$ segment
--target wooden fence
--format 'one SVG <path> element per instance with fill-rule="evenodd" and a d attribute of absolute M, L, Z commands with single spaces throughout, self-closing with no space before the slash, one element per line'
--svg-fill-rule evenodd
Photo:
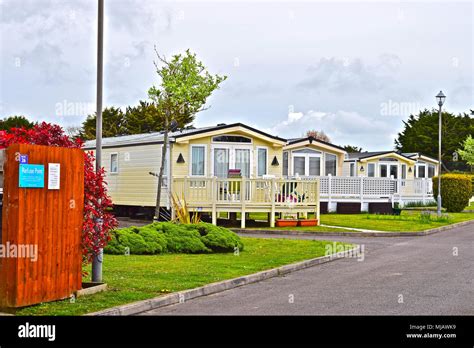
<path fill-rule="evenodd" d="M 4 253 L 0 259 L 0 307 L 20 307 L 69 297 L 82 286 L 82 269 L 81 236 L 83 216 L 84 188 L 84 155 L 82 149 L 70 149 L 22 144 L 13 144 L 5 151 L 2 229 L 0 238 Z M 20 188 L 19 173 L 20 169 L 19 154 L 28 155 L 27 164 L 44 165 L 44 188 Z M 48 164 L 59 164 L 61 170 L 57 174 L 57 165 L 50 168 Z M 54 187 L 55 179 L 59 177 L 59 188 Z M 52 184 L 48 184 L 48 178 L 52 178 Z M 16 248 L 16 256 L 10 252 Z"/>

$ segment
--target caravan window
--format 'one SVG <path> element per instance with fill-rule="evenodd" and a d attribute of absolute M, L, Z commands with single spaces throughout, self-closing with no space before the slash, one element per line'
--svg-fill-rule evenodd
<path fill-rule="evenodd" d="M 368 171 L 367 173 L 368 177 L 375 177 L 375 164 L 373 163 L 368 163 Z"/>
<path fill-rule="evenodd" d="M 217 142 L 234 143 L 248 143 L 248 144 L 252 143 L 252 139 L 247 137 L 235 135 L 219 135 L 221 136 L 216 136 L 212 138 L 213 142 Z"/>
<path fill-rule="evenodd" d="M 257 164 L 258 168 L 257 169 L 258 176 L 262 176 L 267 174 L 267 149 L 265 148 L 258 148 L 257 155 L 258 153 Z"/>
<path fill-rule="evenodd" d="M 428 178 L 431 178 L 435 176 L 435 166 L 431 164 L 429 164 L 428 169 Z"/>
<path fill-rule="evenodd" d="M 196 145 L 198 146 L 192 146 L 191 149 L 191 175 L 194 176 L 204 176 L 205 174 L 205 146 L 201 145 Z"/>
<path fill-rule="evenodd" d="M 118 153 L 112 153 L 110 159 L 110 173 L 118 173 Z"/>
<path fill-rule="evenodd" d="M 327 154 L 325 156 L 325 174 L 326 176 L 330 174 L 333 176 L 336 176 L 337 160 L 337 155 Z"/>
<path fill-rule="evenodd" d="M 283 152 L 283 174 L 284 176 L 288 176 L 289 160 L 289 155 L 287 151 L 285 152 Z"/>
<path fill-rule="evenodd" d="M 293 169 L 294 175 L 296 175 L 305 176 L 306 174 L 305 157 L 295 156 L 293 160 L 294 167 L 294 171 Z"/>

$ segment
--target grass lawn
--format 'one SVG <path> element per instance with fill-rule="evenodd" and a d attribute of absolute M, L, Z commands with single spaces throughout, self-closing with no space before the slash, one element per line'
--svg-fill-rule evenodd
<path fill-rule="evenodd" d="M 325 245 L 334 242 L 299 240 L 247 238 L 242 238 L 245 247 L 238 257 L 232 253 L 222 254 L 170 254 L 143 256 L 135 255 L 128 256 L 116 255 L 105 255 L 104 262 L 104 281 L 109 285 L 109 291 L 79 298 L 73 303 L 67 300 L 42 304 L 21 309 L 17 311 L 16 315 L 79 315 L 123 304 L 155 297 L 168 293 L 185 290 L 228 279 L 250 274 L 288 264 L 325 255 Z"/>
<path fill-rule="evenodd" d="M 329 225 L 345 227 L 386 231 L 404 232 L 411 231 L 421 231 L 468 220 L 474 220 L 474 213 L 448 213 L 449 219 L 446 221 L 435 221 L 425 222 L 420 219 L 421 212 L 416 211 L 402 211 L 401 216 L 366 214 L 327 214 L 321 215 L 321 223 Z"/>
<path fill-rule="evenodd" d="M 345 229 L 326 227 L 322 226 L 310 227 L 275 227 L 276 230 L 291 230 L 307 232 L 352 232 L 356 233 L 359 232 L 350 228 L 399 232 L 413 232 L 426 230 L 468 220 L 474 220 L 474 213 L 463 212 L 463 213 L 442 213 L 449 215 L 448 219 L 437 220 L 435 212 L 437 208 L 426 208 L 404 210 L 400 216 L 371 214 L 338 214 L 334 213 L 326 214 L 321 214 L 321 224 L 332 226 L 344 227 Z M 432 216 L 430 221 L 422 220 L 420 217 L 422 211 L 432 210 Z M 266 220 L 266 214 L 258 213 L 250 213 L 250 219 Z M 254 228 L 250 227 L 247 229 L 270 229 L 270 227 L 260 227 Z M 314 214 L 309 214 L 310 218 Z"/>
<path fill-rule="evenodd" d="M 273 228 L 267 227 L 259 227 L 255 228 L 251 227 L 247 228 L 250 230 L 278 230 L 293 231 L 312 232 L 316 232 L 314 233 L 321 232 L 354 232 L 356 233 L 360 231 L 350 229 L 348 228 L 335 228 L 320 226 L 306 226 L 304 227 L 277 227 Z"/>

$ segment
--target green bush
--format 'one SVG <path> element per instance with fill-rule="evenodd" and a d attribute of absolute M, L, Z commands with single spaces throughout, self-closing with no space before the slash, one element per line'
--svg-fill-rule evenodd
<path fill-rule="evenodd" d="M 143 226 L 139 231 L 139 235 L 143 237 L 148 246 L 149 252 L 152 254 L 161 253 L 167 250 L 167 242 L 166 238 L 163 234 L 162 231 L 158 230 L 152 226 Z"/>
<path fill-rule="evenodd" d="M 449 212 L 461 212 L 465 207 L 469 205 L 469 200 L 472 196 L 473 189 L 471 177 L 467 175 L 455 174 L 445 174 L 441 176 L 441 188 L 442 206 Z M 438 195 L 438 177 L 433 177 L 433 192 L 435 199 Z"/>
<path fill-rule="evenodd" d="M 104 253 L 111 254 L 121 255 L 125 254 L 125 246 L 118 241 L 117 237 L 117 233 L 118 232 L 114 231 L 111 234 L 111 239 L 108 243 L 106 247 L 104 249 Z"/>
<path fill-rule="evenodd" d="M 210 252 L 211 250 L 207 248 L 201 239 L 200 234 L 196 228 L 188 228 L 190 227 L 183 228 L 183 226 L 194 226 L 192 225 L 182 225 L 171 223 L 163 223 L 162 226 L 163 230 L 163 234 L 165 235 L 167 243 L 167 248 L 168 252 L 175 253 L 201 253 Z"/>
<path fill-rule="evenodd" d="M 206 223 L 200 223 L 196 226 L 201 236 L 201 239 L 206 246 L 214 252 L 229 252 L 234 251 L 237 246 L 239 252 L 243 250 L 244 246 L 239 236 L 231 231 L 225 228 Z"/>
<path fill-rule="evenodd" d="M 205 223 L 193 224 L 176 224 L 167 222 L 165 223 L 154 223 L 141 227 L 132 227 L 120 229 L 112 232 L 111 239 L 104 252 L 110 254 L 125 254 L 126 250 L 130 250 L 130 254 L 156 254 L 168 252 L 171 253 L 198 253 L 221 252 L 233 252 L 235 247 L 238 247 L 240 251 L 243 250 L 244 246 L 239 236 L 226 228 L 220 227 Z"/>
<path fill-rule="evenodd" d="M 124 247 L 128 247 L 130 254 L 151 254 L 150 249 L 148 245 L 142 236 L 138 234 L 139 229 L 136 227 L 132 227 L 124 229 L 117 231 L 117 239 Z"/>

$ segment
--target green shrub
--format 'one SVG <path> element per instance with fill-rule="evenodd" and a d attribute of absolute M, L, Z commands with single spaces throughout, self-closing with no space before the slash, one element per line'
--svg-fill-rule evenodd
<path fill-rule="evenodd" d="M 206 246 L 214 252 L 233 252 L 237 246 L 239 252 L 243 250 L 244 246 L 239 236 L 233 232 L 228 229 L 221 227 L 215 226 L 211 224 L 205 223 L 201 223 L 196 226 L 201 236 L 201 239 Z"/>
<path fill-rule="evenodd" d="M 126 249 L 128 246 L 130 254 L 149 254 L 151 253 L 150 249 L 148 245 L 142 236 L 138 234 L 139 229 L 136 227 L 133 227 L 124 229 L 117 231 L 117 239 Z"/>
<path fill-rule="evenodd" d="M 461 212 L 465 207 L 469 205 L 469 200 L 472 196 L 472 190 L 473 192 L 471 177 L 467 175 L 453 174 L 445 174 L 441 176 L 441 188 L 442 206 L 449 212 Z M 433 177 L 433 191 L 435 199 L 438 195 L 438 177 Z"/>
<path fill-rule="evenodd" d="M 162 231 L 155 228 L 151 226 L 145 226 L 140 229 L 139 234 L 144 239 L 148 246 L 149 251 L 151 254 L 155 254 L 164 252 L 167 248 L 167 242 L 166 238 L 162 232 Z"/>
<path fill-rule="evenodd" d="M 121 255 L 125 254 L 125 246 L 118 241 L 116 231 L 111 232 L 111 239 L 108 243 L 106 247 L 104 249 L 104 253 L 108 254 L 112 254 Z"/>
<path fill-rule="evenodd" d="M 201 236 L 197 229 L 198 228 L 192 228 L 189 226 L 195 226 L 190 224 L 183 225 L 171 223 L 162 223 L 163 232 L 166 238 L 167 244 L 167 251 L 174 253 L 201 253 L 210 252 L 211 250 L 207 248 L 201 239 Z"/>
<path fill-rule="evenodd" d="M 103 251 L 110 254 L 125 254 L 127 247 L 131 254 L 155 254 L 168 252 L 171 253 L 198 253 L 221 252 L 233 252 L 236 246 L 242 251 L 244 246 L 239 236 L 225 228 L 206 223 L 192 224 L 158 223 L 155 223 L 141 227 L 132 227 L 120 229 L 112 232 L 112 239 Z"/>

